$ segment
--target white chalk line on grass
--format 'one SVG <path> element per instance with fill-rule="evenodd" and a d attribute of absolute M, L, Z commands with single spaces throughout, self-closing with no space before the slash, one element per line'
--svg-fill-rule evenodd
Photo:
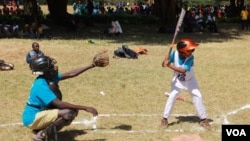
<path fill-rule="evenodd" d="M 250 104 L 246 104 L 248 105 L 243 106 L 240 108 L 227 113 L 224 115 L 222 115 L 223 119 L 224 117 L 223 124 L 230 124 L 230 123 L 227 118 L 228 116 L 236 114 L 240 111 L 243 110 L 250 108 Z"/>
<path fill-rule="evenodd" d="M 160 130 L 161 129 L 157 130 L 156 129 L 154 130 L 116 130 L 112 129 L 114 130 L 107 129 L 103 130 L 104 129 L 97 129 L 93 131 L 96 132 L 104 134 L 110 134 L 125 133 L 156 133 L 161 131 L 166 132 L 175 132 L 179 133 L 180 132 L 184 132 L 184 130 L 175 130 L 177 129 L 173 130 L 168 129 Z"/>
<path fill-rule="evenodd" d="M 106 133 L 110 134 L 123 133 L 153 133 L 158 132 L 163 130 L 127 130 L 129 131 L 121 130 L 104 130 L 98 129 L 93 131 L 98 131 L 98 133 Z M 99 114 L 99 117 L 159 117 L 163 115 L 157 114 Z M 243 106 L 240 108 L 227 113 L 226 114 L 221 116 L 223 123 L 221 124 L 230 124 L 230 123 L 227 118 L 228 116 L 236 114 L 240 111 L 243 110 L 250 108 L 250 104 L 246 104 L 248 105 Z M 95 122 L 91 119 L 92 120 L 88 120 L 84 119 L 84 121 L 75 121 L 71 123 L 74 124 L 83 124 L 87 126 L 88 126 Z M 15 123 L 5 124 L 0 124 L 0 127 L 19 126 L 22 126 L 23 124 L 19 122 Z M 176 117 L 180 116 L 198 116 L 194 114 L 173 114 L 171 115 Z M 179 130 L 173 130 L 165 129 L 164 132 L 183 132 L 185 131 L 181 129 Z M 206 129 L 200 128 L 195 129 L 201 131 L 205 130 Z M 216 132 L 221 132 L 218 130 L 216 130 Z"/>
<path fill-rule="evenodd" d="M 22 125 L 24 124 L 17 122 L 19 123 L 15 123 L 5 124 L 0 124 L 0 127 L 15 126 Z"/>
<path fill-rule="evenodd" d="M 163 115 L 157 114 L 99 114 L 98 117 L 159 117 Z M 4 124 L 0 124 L 0 127 L 12 126 L 23 125 L 21 122 L 17 122 L 17 123 Z M 86 120 L 84 121 L 73 121 L 72 124 L 83 124 L 87 125 L 89 123 L 84 123 L 87 122 Z M 197 115 L 191 114 L 172 114 L 172 116 L 195 116 Z M 87 121 L 90 123 L 94 121 L 91 120 Z"/>
<path fill-rule="evenodd" d="M 157 114 L 101 114 L 98 116 L 103 117 L 158 117 L 163 115 Z M 172 116 L 195 116 L 197 115 L 191 114 L 172 114 Z"/>

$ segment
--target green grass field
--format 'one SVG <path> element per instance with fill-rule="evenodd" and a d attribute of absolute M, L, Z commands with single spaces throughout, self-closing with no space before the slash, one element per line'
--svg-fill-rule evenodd
<path fill-rule="evenodd" d="M 166 68 L 161 68 L 161 63 L 163 59 L 168 51 L 173 35 L 169 34 L 159 34 L 156 26 L 130 26 L 122 25 L 124 32 L 122 36 L 109 38 L 105 37 L 101 34 L 105 25 L 99 25 L 97 24 L 92 27 L 85 27 L 73 34 L 61 34 L 51 31 L 55 39 L 48 40 L 44 39 L 39 40 L 33 39 L 0 39 L 1 44 L 0 49 L 0 58 L 15 65 L 15 70 L 9 71 L 0 71 L 0 84 L 1 90 L 0 94 L 1 100 L 0 105 L 1 109 L 0 116 L 0 140 L 7 141 L 26 141 L 31 140 L 32 134 L 30 130 L 22 126 L 21 121 L 22 112 L 29 94 L 29 90 L 32 83 L 36 76 L 32 75 L 25 61 L 25 55 L 31 48 L 32 41 L 39 41 L 41 50 L 48 55 L 53 57 L 57 60 L 60 72 L 65 72 L 74 68 L 90 64 L 95 53 L 104 48 L 109 49 L 110 59 L 110 66 L 106 68 L 94 68 L 75 78 L 60 82 L 60 86 L 63 93 L 63 100 L 73 103 L 96 107 L 100 115 L 97 122 L 97 130 L 93 131 L 91 126 L 76 123 L 85 119 L 90 120 L 91 114 L 81 111 L 76 119 L 74 124 L 64 128 L 59 133 L 59 141 L 161 141 L 170 140 L 172 137 L 184 134 L 198 134 L 206 141 L 221 141 L 221 126 L 226 120 L 231 124 L 249 124 L 250 120 L 248 116 L 250 113 L 249 106 L 250 102 L 249 91 L 250 77 L 247 75 L 250 70 L 249 64 L 250 60 L 249 56 L 250 50 L 249 46 L 250 32 L 245 32 L 239 31 L 239 25 L 233 24 L 228 25 L 224 24 L 219 24 L 219 34 L 204 33 L 202 34 L 196 34 L 180 33 L 177 38 L 190 37 L 197 41 L 200 45 L 194 53 L 195 57 L 195 68 L 196 75 L 203 97 L 209 120 L 212 126 L 210 130 L 205 130 L 198 125 L 198 119 L 194 116 L 196 113 L 193 104 L 177 101 L 171 117 L 169 120 L 170 124 L 169 128 L 165 129 L 160 127 L 160 123 L 167 98 L 163 95 L 165 91 L 169 91 L 173 72 Z M 144 47 L 149 51 L 147 55 L 140 55 L 138 59 L 112 59 L 113 51 L 123 45 L 127 45 L 132 49 L 139 47 Z M 188 101 L 192 101 L 188 93 L 184 92 L 180 95 Z M 96 43 L 93 44 L 86 43 L 90 39 Z M 105 96 L 101 95 L 99 91 L 104 91 Z"/>

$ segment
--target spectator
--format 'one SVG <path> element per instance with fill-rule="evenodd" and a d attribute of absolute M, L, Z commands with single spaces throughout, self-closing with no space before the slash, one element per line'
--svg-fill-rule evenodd
<path fill-rule="evenodd" d="M 46 30 L 47 29 L 48 29 L 50 28 L 46 25 L 38 23 L 36 34 L 36 37 L 40 39 L 41 38 L 48 38 L 48 39 L 52 38 L 51 34 L 47 33 Z"/>
<path fill-rule="evenodd" d="M 195 18 L 195 25 L 196 29 L 200 32 L 203 32 L 205 28 L 205 23 L 203 19 L 203 15 L 199 12 L 197 12 L 194 18 Z"/>
<path fill-rule="evenodd" d="M 248 18 L 248 12 L 245 6 L 241 11 L 241 16 L 240 14 L 241 18 L 241 26 L 242 30 L 248 30 L 248 26 L 247 22 Z"/>
<path fill-rule="evenodd" d="M 44 37 L 45 36 L 43 28 L 41 24 L 39 23 L 37 27 L 36 35 L 37 39 L 38 37 L 39 39 Z"/>
<path fill-rule="evenodd" d="M 114 21 L 111 22 L 112 27 L 104 31 L 104 34 L 107 34 L 108 36 L 115 35 L 119 35 L 123 33 L 123 32 L 118 20 Z"/>
<path fill-rule="evenodd" d="M 193 14 L 192 16 L 192 11 L 190 10 L 188 10 L 185 15 L 184 19 L 183 23 L 184 21 L 184 32 L 190 33 L 193 32 L 193 28 L 195 24 L 195 20 Z"/>
<path fill-rule="evenodd" d="M 40 49 L 39 44 L 37 42 L 33 42 L 32 45 L 32 50 L 29 51 L 26 56 L 26 61 L 29 65 L 30 64 L 32 60 L 42 56 L 44 56 L 44 54 Z"/>
<path fill-rule="evenodd" d="M 210 32 L 215 33 L 219 32 L 217 30 L 217 26 L 215 20 L 215 15 L 214 17 L 213 13 L 209 12 L 211 13 L 208 13 L 206 21 L 206 24 Z"/>
<path fill-rule="evenodd" d="M 6 4 L 3 4 L 3 10 L 2 8 L 3 14 L 4 15 L 9 15 L 9 13 L 10 9 L 8 8 Z"/>
<path fill-rule="evenodd" d="M 16 8 L 16 13 L 17 15 L 21 15 L 22 13 L 22 11 L 20 7 L 19 6 L 18 4 Z"/>
<path fill-rule="evenodd" d="M 73 7 L 74 11 L 73 10 L 74 14 L 79 15 L 83 15 L 85 12 L 85 7 L 84 3 L 80 0 L 76 1 L 78 2 L 73 3 Z"/>
<path fill-rule="evenodd" d="M 22 33 L 21 37 L 25 37 L 28 38 L 30 37 L 29 28 L 29 24 L 25 24 L 23 30 L 22 28 Z"/>
<path fill-rule="evenodd" d="M 248 14 L 247 21 L 247 25 L 250 31 L 250 6 L 248 4 L 247 8 Z"/>
<path fill-rule="evenodd" d="M 16 21 L 14 21 L 13 20 L 12 25 L 11 24 L 9 29 L 13 36 L 14 37 L 18 37 L 19 27 L 19 23 L 18 25 Z"/>
<path fill-rule="evenodd" d="M 11 35 L 10 28 L 11 26 L 4 20 L 2 23 L 1 29 L 1 33 L 2 33 L 4 37 L 10 37 Z"/>
<path fill-rule="evenodd" d="M 90 16 L 93 14 L 94 6 L 93 1 L 92 0 L 88 0 L 87 7 L 89 17 Z"/>
<path fill-rule="evenodd" d="M 12 15 L 16 15 L 16 11 L 12 8 L 14 7 L 10 7 L 10 9 L 9 14 Z"/>

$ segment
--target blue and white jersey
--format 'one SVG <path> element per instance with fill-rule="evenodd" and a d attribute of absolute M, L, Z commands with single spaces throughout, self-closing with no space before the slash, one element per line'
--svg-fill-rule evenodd
<path fill-rule="evenodd" d="M 194 77 L 194 73 L 193 66 L 194 56 L 192 55 L 189 57 L 183 59 L 179 57 L 179 52 L 177 51 L 173 51 L 172 53 L 171 51 L 170 58 L 170 62 L 175 64 L 174 65 L 177 67 L 180 67 L 184 69 L 185 71 L 186 69 L 186 73 L 180 73 L 175 71 L 174 74 L 174 76 L 178 78 L 181 81 L 186 81 L 192 79 L 193 75 Z"/>

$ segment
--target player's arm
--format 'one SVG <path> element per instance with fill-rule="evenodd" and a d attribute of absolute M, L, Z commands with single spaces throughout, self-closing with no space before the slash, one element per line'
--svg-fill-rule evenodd
<path fill-rule="evenodd" d="M 172 63 L 170 63 L 166 66 L 173 70 L 180 73 L 186 73 L 188 70 L 189 72 L 193 64 L 194 57 L 192 56 L 190 57 L 189 57 L 185 64 L 181 67 L 177 67 Z"/>
<path fill-rule="evenodd" d="M 61 80 L 64 80 L 70 78 L 75 77 L 90 69 L 96 67 L 92 64 L 90 65 L 89 65 L 75 69 L 72 70 L 68 72 L 62 74 L 62 76 Z"/>
<path fill-rule="evenodd" d="M 162 67 L 167 67 L 167 66 L 169 63 L 169 55 L 168 53 L 162 62 Z"/>
<path fill-rule="evenodd" d="M 97 110 L 93 107 L 78 105 L 73 104 L 66 102 L 64 102 L 56 98 L 56 99 L 52 101 L 52 105 L 59 109 L 70 109 L 83 110 L 85 111 L 93 114 L 93 116 L 98 116 L 98 114 Z"/>
<path fill-rule="evenodd" d="M 167 67 L 177 72 L 182 73 L 186 73 L 186 70 L 185 69 L 181 67 L 177 67 L 175 66 L 171 63 L 172 64 L 168 64 Z"/>
<path fill-rule="evenodd" d="M 173 51 L 169 54 L 167 54 L 162 62 L 162 67 L 166 67 L 171 63 L 175 60 L 173 60 L 174 58 L 173 59 L 174 55 L 174 51 Z"/>

